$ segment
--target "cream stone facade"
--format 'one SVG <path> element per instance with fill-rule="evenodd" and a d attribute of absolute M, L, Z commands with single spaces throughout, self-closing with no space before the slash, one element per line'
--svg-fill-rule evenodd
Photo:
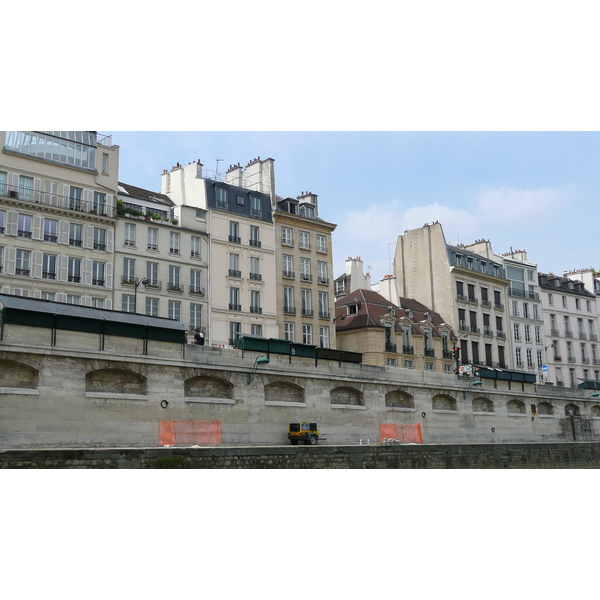
<path fill-rule="evenodd" d="M 288 198 L 279 200 L 273 215 L 275 227 L 275 242 L 277 249 L 277 310 L 278 338 L 332 348 L 336 348 L 336 337 L 334 324 L 333 263 L 332 234 L 336 226 L 319 218 L 317 196 L 307 192 L 295 199 Z"/>
<path fill-rule="evenodd" d="M 506 278 L 503 263 L 470 251 L 463 246 L 457 247 L 446 243 L 441 224 L 436 223 L 408 231 L 398 237 L 394 263 L 394 274 L 399 295 L 403 297 L 413 298 L 440 314 L 447 323 L 453 327 L 459 338 L 461 364 L 474 364 L 498 368 L 513 368 L 511 340 L 507 333 L 509 322 L 507 307 L 509 282 Z"/>
<path fill-rule="evenodd" d="M 0 287 L 3 293 L 49 299 L 83 305 L 112 308 L 115 205 L 118 176 L 119 148 L 107 137 L 99 138 L 96 132 L 12 132 L 0 132 Z"/>

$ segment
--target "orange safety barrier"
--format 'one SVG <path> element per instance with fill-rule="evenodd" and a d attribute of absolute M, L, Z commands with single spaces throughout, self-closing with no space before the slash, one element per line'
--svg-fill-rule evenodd
<path fill-rule="evenodd" d="M 403 443 L 423 443 L 420 423 L 414 424 L 400 424 L 380 423 L 380 443 L 385 439 L 396 439 Z"/>
<path fill-rule="evenodd" d="M 222 444 L 222 434 L 221 423 L 219 420 L 213 421 L 200 421 L 196 420 L 176 421 L 163 421 L 159 421 L 158 444 L 164 446 Z"/>

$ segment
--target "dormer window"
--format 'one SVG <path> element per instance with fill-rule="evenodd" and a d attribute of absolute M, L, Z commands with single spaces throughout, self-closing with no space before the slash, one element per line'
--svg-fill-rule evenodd
<path fill-rule="evenodd" d="M 458 266 L 462 266 L 462 255 L 458 253 L 456 253 L 456 265 Z"/>
<path fill-rule="evenodd" d="M 310 218 L 314 218 L 314 206 L 309 204 L 301 204 L 300 207 L 300 214 L 306 217 Z"/>
<path fill-rule="evenodd" d="M 223 187 L 217 186 L 215 187 L 216 203 L 216 207 L 218 208 L 227 209 L 227 189 Z"/>
<path fill-rule="evenodd" d="M 356 304 L 347 305 L 347 314 L 350 315 L 357 315 L 360 309 L 360 303 L 356 303 Z"/>
<path fill-rule="evenodd" d="M 471 270 L 473 270 L 473 258 L 471 257 L 467 257 L 467 268 Z"/>

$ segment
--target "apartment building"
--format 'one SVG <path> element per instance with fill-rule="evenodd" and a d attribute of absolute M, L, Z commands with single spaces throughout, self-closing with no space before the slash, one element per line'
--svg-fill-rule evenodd
<path fill-rule="evenodd" d="M 37 131 L 9 131 L 0 133 L 0 289 L 4 293 L 112 309 L 115 204 L 118 176 L 119 147 L 113 146 L 110 136 L 100 136 L 95 132 Z"/>
<path fill-rule="evenodd" d="M 341 275 L 335 278 L 334 283 L 334 292 L 336 301 L 350 293 L 358 289 L 372 289 L 371 278 L 370 273 L 364 273 L 364 269 L 363 262 L 360 257 L 347 257 L 345 265 L 345 272 Z"/>
<path fill-rule="evenodd" d="M 318 217 L 318 197 L 310 191 L 295 198 L 278 199 L 273 216 L 275 227 L 276 259 L 277 322 L 279 338 L 329 348 L 336 348 L 335 329 L 333 325 L 334 312 L 332 234 L 337 226 Z"/>
<path fill-rule="evenodd" d="M 554 350 L 548 356 L 548 382 L 559 386 L 576 387 L 584 380 L 600 380 L 600 349 L 597 343 L 598 329 L 596 296 L 586 289 L 582 281 L 551 274 L 539 273 L 540 294 L 542 302 L 545 331 L 547 344 Z"/>
<path fill-rule="evenodd" d="M 183 218 L 185 211 L 194 210 L 195 219 L 205 224 L 208 243 L 207 255 L 209 287 L 207 293 L 210 340 L 213 345 L 232 346 L 243 333 L 267 337 L 277 337 L 277 319 L 275 261 L 275 237 L 272 208 L 275 201 L 273 159 L 261 160 L 253 159 L 244 169 L 239 164 L 232 167 L 224 174 L 206 170 L 198 160 L 185 166 L 179 164 L 163 172 L 161 193 L 173 201 L 175 217 Z"/>
<path fill-rule="evenodd" d="M 115 308 L 122 311 L 169 318 L 182 322 L 192 333 L 197 327 L 203 331 L 206 341 L 210 340 L 207 303 L 208 273 L 208 239 L 205 214 L 197 215 L 195 208 L 181 206 L 178 218 L 174 214 L 174 202 L 165 195 L 119 182 L 117 204 L 119 217 L 116 224 L 115 247 Z"/>
<path fill-rule="evenodd" d="M 443 320 L 441 316 L 415 300 L 401 297 L 399 305 L 391 303 L 388 299 L 374 291 L 365 289 L 358 289 L 335 302 L 336 312 L 335 320 L 338 349 L 363 353 L 363 364 L 380 365 L 439 372 L 450 374 L 454 372 L 452 349 L 456 337 L 451 327 Z"/>
<path fill-rule="evenodd" d="M 513 369 L 511 340 L 507 333 L 509 319 L 507 310 L 509 281 L 506 277 L 503 262 L 476 253 L 463 246 L 453 246 L 446 243 L 441 224 L 436 223 L 407 231 L 398 237 L 394 262 L 395 287 L 399 296 L 412 298 L 438 313 L 457 332 L 461 363 Z"/>

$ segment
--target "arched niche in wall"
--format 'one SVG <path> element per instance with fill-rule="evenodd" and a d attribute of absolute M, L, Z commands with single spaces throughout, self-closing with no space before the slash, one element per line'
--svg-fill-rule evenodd
<path fill-rule="evenodd" d="M 386 407 L 391 408 L 399 408 L 414 409 L 414 397 L 410 394 L 404 391 L 400 390 L 394 390 L 389 392 L 385 396 L 385 401 Z"/>
<path fill-rule="evenodd" d="M 147 382 L 146 377 L 125 369 L 113 368 L 92 371 L 86 374 L 86 392 L 106 394 L 122 394 L 145 395 L 147 388 Z"/>
<path fill-rule="evenodd" d="M 186 397 L 209 398 L 231 399 L 233 392 L 233 384 L 223 379 L 206 375 L 202 375 L 185 380 L 184 392 Z"/>
<path fill-rule="evenodd" d="M 330 403 L 332 404 L 356 406 L 364 406 L 363 392 L 354 388 L 342 386 L 331 390 L 330 395 Z"/>
<path fill-rule="evenodd" d="M 494 405 L 492 401 L 487 398 L 483 397 L 478 397 L 473 399 L 472 404 L 472 408 L 473 412 L 490 413 L 494 413 Z"/>
<path fill-rule="evenodd" d="M 39 374 L 37 370 L 25 364 L 10 360 L 0 360 L 0 387 L 15 388 L 33 389 L 37 388 Z"/>
<path fill-rule="evenodd" d="M 552 404 L 548 402 L 540 402 L 537 406 L 537 411 L 539 415 L 548 415 L 546 416 L 554 415 L 554 408 Z"/>
<path fill-rule="evenodd" d="M 457 403 L 455 398 L 446 394 L 436 394 L 432 399 L 432 409 L 434 410 L 457 411 Z"/>
<path fill-rule="evenodd" d="M 277 381 L 264 386 L 265 402 L 286 402 L 303 403 L 305 402 L 304 393 L 304 389 L 298 385 L 289 382 Z"/>
<path fill-rule="evenodd" d="M 600 417 L 600 405 L 596 404 L 591 407 L 591 414 L 595 417 Z"/>
<path fill-rule="evenodd" d="M 507 410 L 508 414 L 526 414 L 526 408 L 525 403 L 516 399 L 512 399 L 507 404 Z"/>
<path fill-rule="evenodd" d="M 565 415 L 568 416 L 580 416 L 580 407 L 574 404 L 567 404 L 565 407 Z"/>

